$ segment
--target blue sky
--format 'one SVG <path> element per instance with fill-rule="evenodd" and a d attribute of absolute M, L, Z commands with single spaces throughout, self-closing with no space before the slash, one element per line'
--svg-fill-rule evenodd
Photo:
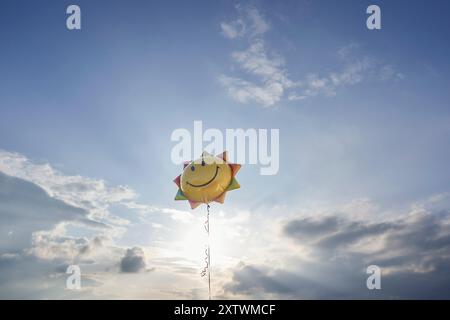
<path fill-rule="evenodd" d="M 216 206 L 218 228 L 240 231 L 222 235 L 223 263 L 215 286 L 222 297 L 371 297 L 349 285 L 324 286 L 317 284 L 305 293 L 296 287 L 284 290 L 262 285 L 275 275 L 289 279 L 316 279 L 306 266 L 326 251 L 311 236 L 309 245 L 300 244 L 290 225 L 307 227 L 311 219 L 324 226 L 334 217 L 338 227 L 333 234 L 346 231 L 351 225 L 403 223 L 421 236 L 422 219 L 431 219 L 437 211 L 443 218 L 422 223 L 436 223 L 444 238 L 449 230 L 439 223 L 448 219 L 448 191 L 450 151 L 449 65 L 450 47 L 447 40 L 450 22 L 444 17 L 450 6 L 446 1 L 377 1 L 382 10 L 382 30 L 367 30 L 365 10 L 371 1 L 294 1 L 272 2 L 194 1 L 77 1 L 82 13 L 82 31 L 67 31 L 65 10 L 71 1 L 3 1 L 0 7 L 0 127 L 1 173 L 44 189 L 52 209 L 56 200 L 85 211 L 75 218 L 70 208 L 67 218 L 48 216 L 50 224 L 24 228 L 23 238 L 8 241 L 1 253 L 23 255 L 39 264 L 86 263 L 84 256 L 64 251 L 57 257 L 47 255 L 50 238 L 61 248 L 84 240 L 92 246 L 96 237 L 103 238 L 103 249 L 93 249 L 86 268 L 114 270 L 127 248 L 142 247 L 149 271 L 135 275 L 159 283 L 151 294 L 130 289 L 120 296 L 109 280 L 134 276 L 110 270 L 81 296 L 97 296 L 96 285 L 113 297 L 202 297 L 205 284 L 195 277 L 202 258 L 195 256 L 173 265 L 186 224 L 200 232 L 203 210 L 190 211 L 185 204 L 172 201 L 177 188 L 171 181 L 182 169 L 171 162 L 171 132 L 179 127 L 193 130 L 194 120 L 202 120 L 205 128 L 245 128 L 280 129 L 280 170 L 276 176 L 261 176 L 257 165 L 244 166 L 238 176 L 243 188 L 231 194 L 225 206 Z M 438 267 L 423 267 L 424 262 L 405 258 L 404 251 L 419 250 L 408 246 L 387 250 L 395 244 L 386 240 L 386 247 L 380 248 L 375 256 L 360 248 L 373 263 L 384 261 L 395 284 L 397 273 L 414 282 L 420 267 L 436 277 Z M 367 225 L 362 236 L 333 249 L 355 262 L 343 273 L 361 269 L 366 261 L 348 250 L 377 237 L 406 244 L 405 234 L 371 233 Z M 185 284 L 183 293 L 173 293 L 158 282 L 174 278 Z M 273 271 L 269 260 L 260 259 L 265 247 L 281 254 Z M 16 191 L 18 200 L 25 187 L 6 179 L 4 190 Z M 409 296 L 397 286 L 381 293 L 386 297 Z M 44 291 L 35 297 L 63 297 L 58 283 L 51 293 Z M 95 251 L 115 251 L 117 260 L 106 261 Z M 407 262 L 393 266 L 382 259 L 397 255 Z M 33 206 L 18 205 L 24 217 L 33 216 Z M 109 232 L 77 220 L 85 219 L 104 224 Z M 259 281 L 248 280 L 254 269 L 261 272 Z M 11 290 L 16 296 L 33 297 L 32 293 Z M 244 242 L 251 250 L 245 253 L 235 248 Z M 428 259 L 435 256 L 447 247 L 429 253 Z M 21 229 L 20 219 L 9 227 Z M 331 271 L 331 258 L 322 267 Z M 437 291 L 441 297 L 448 298 L 448 292 Z M 193 269 L 185 274 L 178 270 L 189 267 Z M 4 226 L 5 240 L 11 230 Z M 43 230 L 52 235 L 40 238 Z M 0 209 L 6 217 L 9 208 Z M 300 288 L 308 286 L 299 280 Z"/>

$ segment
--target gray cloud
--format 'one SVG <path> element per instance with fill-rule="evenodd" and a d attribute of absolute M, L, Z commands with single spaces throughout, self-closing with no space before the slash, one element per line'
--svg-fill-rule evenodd
<path fill-rule="evenodd" d="M 283 231 L 285 235 L 301 243 L 313 247 L 317 250 L 332 250 L 345 252 L 350 247 L 358 246 L 362 241 L 377 242 L 379 248 L 374 252 L 369 252 L 363 247 L 357 251 L 368 256 L 377 256 L 381 262 L 396 261 L 397 266 L 401 260 L 411 263 L 417 262 L 421 259 L 429 264 L 433 257 L 440 257 L 442 252 L 450 252 L 450 211 L 441 210 L 436 212 L 420 211 L 412 213 L 399 219 L 381 222 L 359 221 L 341 217 L 331 216 L 291 220 L 283 226 Z M 389 250 L 389 258 L 380 258 L 386 255 Z"/>
<path fill-rule="evenodd" d="M 146 265 L 144 252 L 141 248 L 137 247 L 133 247 L 135 248 L 127 249 L 125 255 L 122 259 L 120 263 L 120 269 L 122 272 L 133 273 L 139 272 L 145 270 Z"/>
<path fill-rule="evenodd" d="M 444 299 L 450 298 L 450 216 L 449 210 L 418 208 L 400 218 L 384 221 L 366 221 L 339 215 L 331 215 L 296 219 L 286 222 L 282 229 L 283 235 L 293 240 L 295 245 L 311 253 L 307 258 L 293 254 L 290 259 L 295 261 L 294 265 L 278 268 L 265 265 L 240 265 L 232 272 L 232 280 L 224 287 L 225 291 L 233 295 L 245 295 L 262 298 L 275 297 L 316 299 L 314 298 L 335 299 L 367 298 Z M 382 269 L 382 289 L 370 291 L 366 287 L 366 268 L 374 263 Z"/>
<path fill-rule="evenodd" d="M 333 249 L 347 245 L 353 244 L 359 240 L 366 238 L 385 234 L 387 232 L 403 228 L 395 222 L 391 222 L 368 223 L 360 221 L 352 221 L 336 216 L 327 216 L 316 218 L 308 218 L 293 220 L 284 225 L 283 230 L 286 235 L 294 239 L 304 243 L 305 241 L 323 249 Z"/>
<path fill-rule="evenodd" d="M 320 283 L 290 271 L 261 266 L 241 265 L 234 270 L 232 277 L 232 281 L 225 285 L 224 290 L 235 294 L 248 294 L 255 298 L 263 299 L 268 297 L 267 293 L 273 297 L 296 298 L 309 298 L 313 297 L 320 298 L 325 298 L 324 293 L 330 294 Z"/>
<path fill-rule="evenodd" d="M 51 229 L 58 223 L 65 221 L 91 222 L 87 217 L 88 213 L 86 210 L 72 206 L 60 200 L 50 197 L 47 192 L 40 187 L 33 183 L 22 179 L 10 176 L 0 172 L 0 253 L 11 252 L 16 252 L 27 248 L 31 245 L 32 235 L 34 231 Z"/>

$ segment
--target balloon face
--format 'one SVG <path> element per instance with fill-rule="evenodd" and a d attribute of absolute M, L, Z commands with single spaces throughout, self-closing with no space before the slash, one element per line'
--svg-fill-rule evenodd
<path fill-rule="evenodd" d="M 181 189 L 185 196 L 190 199 L 198 202 L 207 203 L 219 197 L 227 188 L 229 186 L 232 179 L 232 172 L 231 167 L 220 158 L 212 156 L 206 156 L 192 162 L 186 166 L 181 176 Z"/>
<path fill-rule="evenodd" d="M 174 200 L 188 200 L 193 210 L 198 206 L 203 203 L 207 204 L 213 201 L 223 203 L 227 192 L 241 187 L 235 177 L 241 166 L 240 164 L 229 163 L 227 159 L 227 153 L 223 151 L 222 155 L 214 156 L 203 151 L 201 158 L 185 164 L 184 172 L 173 180 L 179 189 Z"/>

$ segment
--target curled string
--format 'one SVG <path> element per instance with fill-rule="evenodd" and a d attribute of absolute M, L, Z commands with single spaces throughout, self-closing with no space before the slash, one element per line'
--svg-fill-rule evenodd
<path fill-rule="evenodd" d="M 210 211 L 209 213 L 210 206 L 211 205 L 207 204 L 207 217 L 204 223 L 204 227 L 208 237 L 208 244 L 206 249 L 205 250 L 205 257 L 204 262 L 205 260 L 205 266 L 201 272 L 201 277 L 208 275 L 208 282 L 209 298 L 211 301 L 211 287 L 210 266 L 210 254 L 209 233 L 209 217 Z"/>
<path fill-rule="evenodd" d="M 208 250 L 206 247 L 205 252 L 205 257 L 204 262 L 205 260 L 205 265 L 201 272 L 201 277 L 203 277 L 207 275 L 207 271 L 209 266 L 208 263 Z"/>

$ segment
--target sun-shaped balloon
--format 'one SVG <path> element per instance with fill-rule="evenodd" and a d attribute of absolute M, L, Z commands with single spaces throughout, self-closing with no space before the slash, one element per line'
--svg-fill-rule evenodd
<path fill-rule="evenodd" d="M 199 159 L 185 163 L 183 173 L 173 180 L 179 188 L 178 192 L 175 197 L 175 200 L 188 200 L 192 209 L 194 209 L 203 203 L 207 204 L 213 201 L 223 203 L 227 192 L 241 187 L 235 177 L 241 166 L 240 164 L 233 164 L 228 162 L 226 151 L 216 157 L 204 151 Z"/>

